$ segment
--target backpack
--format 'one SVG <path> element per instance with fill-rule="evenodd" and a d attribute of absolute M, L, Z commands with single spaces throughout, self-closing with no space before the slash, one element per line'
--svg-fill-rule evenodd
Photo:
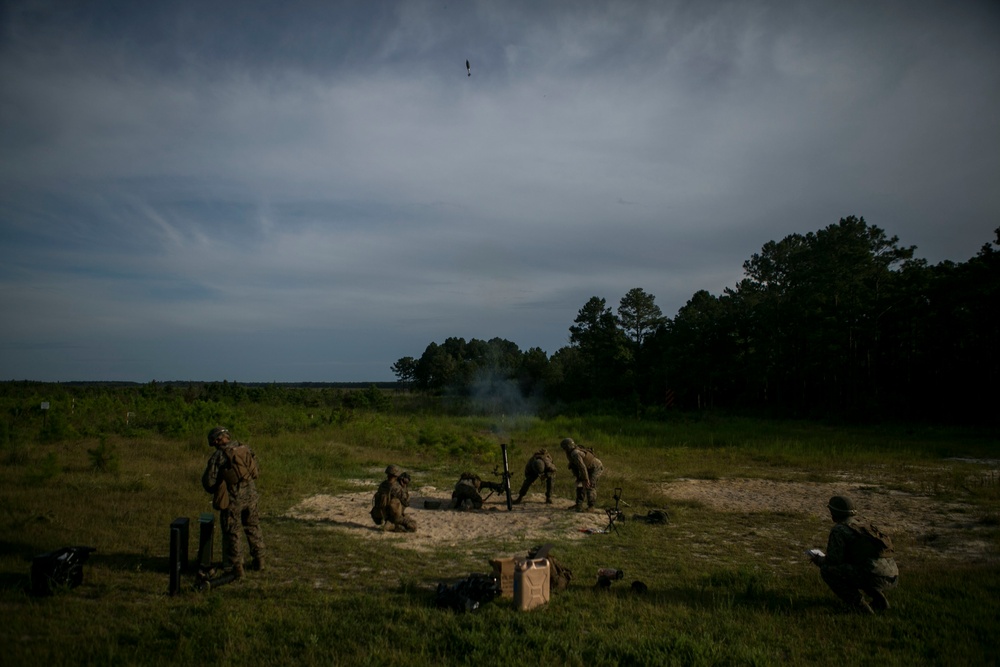
<path fill-rule="evenodd" d="M 376 525 L 382 525 L 387 516 L 390 499 L 390 486 L 384 480 L 380 485 L 373 497 L 372 502 L 372 507 L 370 511 L 370 516 Z"/>
<path fill-rule="evenodd" d="M 230 508 L 230 493 L 233 487 L 249 480 L 256 479 L 260 472 L 255 458 L 249 447 L 241 443 L 231 447 L 221 449 L 225 456 L 226 462 L 221 472 L 221 478 L 214 490 L 212 505 L 214 509 L 222 511 Z"/>
<path fill-rule="evenodd" d="M 894 552 L 891 537 L 872 522 L 859 522 L 850 526 L 860 538 L 857 553 L 861 558 L 866 559 L 887 558 L 892 556 Z"/>
<path fill-rule="evenodd" d="M 577 447 L 583 452 L 583 462 L 586 467 L 590 468 L 594 466 L 597 459 L 596 454 L 592 448 Z"/>
<path fill-rule="evenodd" d="M 227 483 L 232 486 L 257 478 L 259 474 L 259 469 L 255 458 L 249 447 L 240 443 L 233 447 L 222 449 L 226 456 L 228 464 L 222 474 Z"/>
<path fill-rule="evenodd" d="M 648 512 L 646 516 L 640 519 L 651 525 L 660 525 L 669 523 L 669 515 L 665 509 L 653 509 Z"/>
<path fill-rule="evenodd" d="M 447 608 L 459 613 L 466 612 L 475 612 L 483 604 L 493 600 L 501 595 L 501 584 L 496 574 L 473 573 L 464 579 L 452 584 L 439 583 L 436 590 L 435 599 L 435 606 L 439 608 Z"/>
<path fill-rule="evenodd" d="M 529 550 L 528 555 L 528 559 L 537 558 L 545 558 L 549 561 L 550 571 L 549 587 L 550 593 L 554 591 L 561 591 L 567 589 L 573 577 L 572 570 L 549 555 L 553 544 L 545 544 Z"/>

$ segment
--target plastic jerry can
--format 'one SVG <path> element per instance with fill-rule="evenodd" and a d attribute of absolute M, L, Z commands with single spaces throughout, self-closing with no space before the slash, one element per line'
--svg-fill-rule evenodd
<path fill-rule="evenodd" d="M 514 603 L 517 609 L 524 611 L 532 609 L 547 603 L 550 596 L 550 567 L 548 559 L 544 558 L 520 560 L 515 564 L 514 581 Z"/>

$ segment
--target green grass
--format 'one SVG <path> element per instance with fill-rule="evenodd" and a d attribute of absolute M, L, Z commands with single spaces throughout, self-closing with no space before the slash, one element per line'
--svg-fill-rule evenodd
<path fill-rule="evenodd" d="M 562 436 L 596 448 L 610 470 L 602 483 L 602 501 L 619 485 L 637 513 L 661 503 L 651 486 L 684 477 L 830 480 L 845 471 L 886 488 L 927 495 L 928 502 L 962 501 L 977 515 L 993 555 L 1000 544 L 1000 489 L 975 466 L 948 457 L 998 457 L 995 437 L 958 432 L 844 428 L 803 423 L 707 419 L 658 424 L 607 418 L 541 420 L 362 415 L 295 434 L 239 432 L 260 457 L 263 525 L 269 552 L 267 571 L 210 592 L 197 592 L 189 576 L 180 595 L 168 596 L 168 526 L 176 516 L 196 517 L 210 508 L 199 479 L 210 450 L 200 439 L 108 436 L 6 446 L 0 459 L 0 643 L 4 665 L 143 665 L 182 664 L 328 665 L 553 664 L 565 665 L 996 664 L 1000 577 L 996 558 L 967 563 L 932 557 L 906 559 L 906 538 L 897 541 L 905 565 L 890 613 L 873 618 L 845 614 L 812 567 L 795 557 L 818 530 L 814 519 L 780 511 L 750 514 L 718 513 L 696 502 L 671 503 L 671 523 L 657 527 L 627 520 L 616 534 L 556 541 L 554 555 L 574 571 L 574 583 L 542 608 L 522 614 L 504 600 L 485 605 L 477 614 L 458 615 L 432 606 L 435 584 L 487 569 L 487 558 L 528 550 L 516 537 L 420 554 L 385 541 L 355 538 L 319 521 L 288 519 L 288 508 L 316 493 L 341 493 L 390 461 L 420 472 L 426 483 L 447 489 L 464 468 L 487 472 L 500 462 L 498 442 L 507 442 L 516 483 L 525 458 L 540 445 L 555 451 Z M 31 556 L 66 544 L 95 546 L 82 586 L 46 599 L 26 593 Z M 608 566 L 624 569 L 627 577 L 604 592 L 593 588 L 595 569 Z M 557 475 L 557 495 L 572 497 L 569 475 Z M 637 578 L 648 584 L 648 594 L 636 595 L 627 584 Z"/>

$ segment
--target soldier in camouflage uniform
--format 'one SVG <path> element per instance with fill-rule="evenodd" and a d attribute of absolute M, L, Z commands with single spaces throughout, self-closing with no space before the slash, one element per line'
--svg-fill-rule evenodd
<path fill-rule="evenodd" d="M 598 481 L 604 471 L 604 466 L 592 450 L 579 447 L 572 438 L 566 438 L 561 441 L 560 445 L 566 453 L 569 464 L 569 468 L 576 478 L 576 497 L 575 504 L 568 509 L 580 512 L 584 511 L 584 502 L 586 501 L 586 509 L 593 510 L 596 503 Z"/>
<path fill-rule="evenodd" d="M 377 525 L 392 524 L 396 532 L 415 532 L 417 527 L 416 523 L 412 518 L 405 515 L 405 510 L 409 505 L 409 488 L 410 474 L 402 471 L 397 465 L 390 465 L 385 469 L 386 479 L 380 485 L 373 499 L 373 506 L 370 514 Z"/>
<path fill-rule="evenodd" d="M 536 451 L 526 465 L 524 473 L 525 479 L 513 502 L 515 504 L 520 503 L 530 487 L 538 478 L 543 478 L 545 482 L 545 504 L 552 504 L 552 493 L 553 479 L 556 469 L 550 454 L 544 448 Z"/>
<path fill-rule="evenodd" d="M 460 511 L 470 509 L 482 509 L 484 500 L 481 494 L 481 489 L 486 488 L 495 492 L 504 491 L 503 484 L 484 481 L 476 474 L 469 472 L 463 472 L 453 490 L 451 507 Z"/>
<path fill-rule="evenodd" d="M 230 431 L 221 427 L 215 427 L 208 434 L 208 443 L 217 450 L 210 456 L 202 478 L 202 485 L 206 492 L 214 493 L 221 483 L 227 485 L 229 497 L 228 507 L 220 511 L 220 524 L 223 541 L 223 566 L 232 568 L 233 573 L 240 577 L 244 574 L 241 533 L 245 533 L 249 546 L 251 558 L 251 569 L 259 571 L 263 569 L 265 548 L 260 523 L 258 507 L 259 496 L 255 485 L 254 476 L 234 483 L 227 482 L 225 476 L 231 468 L 229 452 L 242 444 L 232 439 Z M 250 450 L 250 455 L 255 463 L 255 454 Z"/>
<path fill-rule="evenodd" d="M 835 594 L 857 612 L 871 614 L 873 610 L 884 611 L 890 607 L 884 591 L 895 587 L 898 582 L 898 568 L 893 558 L 885 554 L 876 554 L 860 528 L 868 524 L 858 517 L 852 501 L 845 496 L 834 496 L 829 500 L 828 507 L 835 525 L 829 534 L 826 555 L 811 555 L 812 562 L 819 566 L 822 578 Z M 861 593 L 867 594 L 871 599 L 870 605 Z"/>

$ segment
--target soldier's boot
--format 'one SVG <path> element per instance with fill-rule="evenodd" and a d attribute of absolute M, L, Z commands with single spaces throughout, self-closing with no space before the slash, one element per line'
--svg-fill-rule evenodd
<path fill-rule="evenodd" d="M 522 497 L 523 496 L 519 495 L 514 499 L 512 500 L 512 504 L 520 504 L 522 501 Z"/>
<path fill-rule="evenodd" d="M 873 609 L 866 601 L 862 600 L 853 606 L 852 609 L 855 612 L 864 615 L 873 615 L 874 613 Z"/>
<path fill-rule="evenodd" d="M 253 558 L 250 565 L 250 569 L 254 571 L 264 571 L 264 562 L 263 557 L 258 555 Z"/>
<path fill-rule="evenodd" d="M 244 577 L 245 575 L 244 565 L 241 563 L 239 563 L 234 565 L 232 569 L 232 573 L 236 578 L 240 579 Z"/>
<path fill-rule="evenodd" d="M 546 504 L 553 504 L 553 502 L 551 496 L 546 496 L 545 503 Z"/>
<path fill-rule="evenodd" d="M 881 591 L 875 590 L 871 592 L 872 601 L 871 599 L 871 607 L 876 611 L 887 611 L 890 607 L 889 601 Z"/>

